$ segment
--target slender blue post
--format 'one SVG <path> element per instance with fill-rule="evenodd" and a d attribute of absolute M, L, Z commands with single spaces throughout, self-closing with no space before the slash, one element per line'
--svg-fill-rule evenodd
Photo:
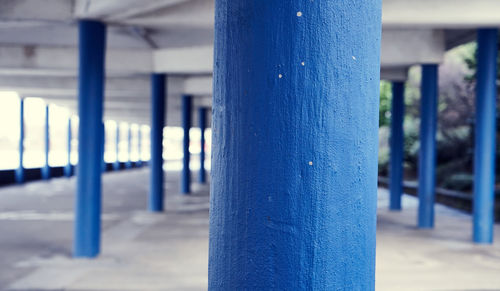
<path fill-rule="evenodd" d="M 64 173 L 66 177 L 71 177 L 72 175 L 71 153 L 72 145 L 71 147 L 72 135 L 72 130 L 71 117 L 68 118 L 67 138 L 67 164 L 64 169 Z"/>
<path fill-rule="evenodd" d="M 438 98 L 438 65 L 434 64 L 422 65 L 421 102 L 420 146 L 419 161 L 419 183 L 418 194 L 419 200 L 418 223 L 418 228 L 434 228 L 435 179 L 436 155 L 437 106 Z"/>
<path fill-rule="evenodd" d="M 116 124 L 115 144 L 116 159 L 114 163 L 113 164 L 113 169 L 116 171 L 120 169 L 119 152 L 120 134 L 120 127 L 118 121 Z"/>
<path fill-rule="evenodd" d="M 374 290 L 376 213 L 381 9 L 381 0 L 348 1 L 216 0 L 213 114 L 213 137 L 211 179 L 209 266 L 209 290 Z"/>
<path fill-rule="evenodd" d="M 191 126 L 192 102 L 192 96 L 188 95 L 184 95 L 182 99 L 182 124 L 184 136 L 183 137 L 183 166 L 181 176 L 181 193 L 185 194 L 189 194 L 190 192 L 191 175 L 189 166 L 190 162 L 190 155 L 189 148 L 190 140 L 189 133 Z"/>
<path fill-rule="evenodd" d="M 102 22 L 87 20 L 79 20 L 79 115 L 80 119 L 79 126 L 79 145 L 78 149 L 79 157 L 77 176 L 77 187 L 75 225 L 74 257 L 94 257 L 98 255 L 100 250 L 100 237 L 101 223 L 100 219 L 101 209 L 101 176 L 102 154 L 102 139 L 101 135 L 102 129 L 104 82 L 104 68 L 106 28 Z"/>
<path fill-rule="evenodd" d="M 138 158 L 136 166 L 138 167 L 142 167 L 142 128 L 140 124 L 138 127 L 137 135 L 138 141 L 137 146 L 138 154 Z"/>
<path fill-rule="evenodd" d="M 478 59 L 477 76 L 475 148 L 474 167 L 475 172 L 474 187 L 474 201 L 473 234 L 474 242 L 479 243 L 491 244 L 493 240 L 494 206 L 494 198 L 496 139 L 496 105 L 497 91 L 496 87 L 497 69 L 497 55 L 498 29 L 478 29 Z"/>
<path fill-rule="evenodd" d="M 19 166 L 16 170 L 16 182 L 20 184 L 24 182 L 25 178 L 23 162 L 24 152 L 24 100 L 22 97 L 20 100 L 20 119 L 19 146 Z"/>
<path fill-rule="evenodd" d="M 49 105 L 46 105 L 45 110 L 45 122 L 44 133 L 45 137 L 44 144 L 44 158 L 45 160 L 44 165 L 41 170 L 41 175 L 43 180 L 47 180 L 50 179 L 51 173 L 50 174 L 49 157 L 50 146 L 49 117 Z"/>
<path fill-rule="evenodd" d="M 131 124 L 128 124 L 127 141 L 127 151 L 128 159 L 125 165 L 127 170 L 132 168 L 131 155 L 131 149 L 132 137 Z"/>
<path fill-rule="evenodd" d="M 206 116 L 207 108 L 203 107 L 199 108 L 199 116 L 200 138 L 200 163 L 199 182 L 202 183 L 206 183 L 206 178 L 205 159 L 205 135 L 204 135 L 206 127 L 206 121 L 207 117 Z"/>
<path fill-rule="evenodd" d="M 390 176 L 390 210 L 401 210 L 401 197 L 403 193 L 403 169 L 404 147 L 404 135 L 403 131 L 404 113 L 405 106 L 404 103 L 404 82 L 392 82 L 392 97 L 391 120 L 390 152 L 390 168 L 389 172 Z"/>
<path fill-rule="evenodd" d="M 151 130 L 150 134 L 151 142 L 151 149 L 150 168 L 151 174 L 149 200 L 149 210 L 152 212 L 159 212 L 163 211 L 164 205 L 163 201 L 164 197 L 164 192 L 163 183 L 164 179 L 163 166 L 163 131 L 165 124 L 165 109 L 166 87 L 166 74 L 151 74 L 151 107 L 152 111 L 151 116 Z"/>

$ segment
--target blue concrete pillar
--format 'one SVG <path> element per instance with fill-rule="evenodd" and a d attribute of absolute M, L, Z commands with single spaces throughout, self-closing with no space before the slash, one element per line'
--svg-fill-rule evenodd
<path fill-rule="evenodd" d="M 434 64 L 422 65 L 421 98 L 421 113 L 420 136 L 419 168 L 418 172 L 419 176 L 418 180 L 419 184 L 418 191 L 419 202 L 418 223 L 418 228 L 434 228 L 435 179 L 436 155 L 437 108 L 438 100 L 438 65 Z"/>
<path fill-rule="evenodd" d="M 138 159 L 136 165 L 138 167 L 142 167 L 142 127 L 140 124 L 138 127 L 137 136 L 138 140 L 137 145 L 138 155 Z"/>
<path fill-rule="evenodd" d="M 200 108 L 199 109 L 199 116 L 200 138 L 200 163 L 199 182 L 202 183 L 206 183 L 206 179 L 205 158 L 205 135 L 204 135 L 206 127 L 206 118 L 207 108 L 202 107 Z"/>
<path fill-rule="evenodd" d="M 106 26 L 101 22 L 89 20 L 79 20 L 79 27 L 79 144 L 78 150 L 79 158 L 77 176 L 77 185 L 75 225 L 74 257 L 94 257 L 98 255 L 100 250 L 101 210 L 101 176 L 102 154 L 102 125 L 103 111 L 105 48 L 106 36 Z"/>
<path fill-rule="evenodd" d="M 163 203 L 164 195 L 163 180 L 164 182 L 163 163 L 163 131 L 165 123 L 166 74 L 151 74 L 151 106 L 152 110 L 151 115 L 151 133 L 150 131 L 151 147 L 150 170 L 151 171 L 150 182 L 149 205 L 149 210 L 153 212 L 159 212 L 163 211 L 164 207 Z"/>
<path fill-rule="evenodd" d="M 24 100 L 22 97 L 20 100 L 20 119 L 19 146 L 19 165 L 17 169 L 16 170 L 16 182 L 20 184 L 24 182 L 25 180 L 25 173 L 23 164 L 24 150 Z"/>
<path fill-rule="evenodd" d="M 44 135 L 44 164 L 42 168 L 41 169 L 41 175 L 43 180 L 49 180 L 51 175 L 50 171 L 51 171 L 49 164 L 50 141 L 50 137 L 49 116 L 49 105 L 45 105 L 45 114 Z"/>
<path fill-rule="evenodd" d="M 113 169 L 116 171 L 120 169 L 119 153 L 120 135 L 120 127 L 118 122 L 116 122 L 116 126 L 115 141 L 115 147 L 116 159 L 114 163 L 113 164 Z"/>
<path fill-rule="evenodd" d="M 390 167 L 389 171 L 390 177 L 390 210 L 401 210 L 401 197 L 403 193 L 403 169 L 404 147 L 404 137 L 403 128 L 405 104 L 404 103 L 404 82 L 392 82 L 392 97 L 391 120 L 390 151 Z"/>
<path fill-rule="evenodd" d="M 491 244 L 493 240 L 494 206 L 494 197 L 496 145 L 496 109 L 497 87 L 496 83 L 497 73 L 498 29 L 480 29 L 478 32 L 478 52 L 476 110 L 475 146 L 474 167 L 474 181 L 473 234 L 474 242 Z"/>
<path fill-rule="evenodd" d="M 189 194 L 191 190 L 190 189 L 191 178 L 190 167 L 190 156 L 189 147 L 190 141 L 189 132 L 191 127 L 192 117 L 191 119 L 192 109 L 192 96 L 188 95 L 184 95 L 182 98 L 182 117 L 183 139 L 183 164 L 181 176 L 181 193 L 185 194 Z"/>
<path fill-rule="evenodd" d="M 381 17 L 381 0 L 349 1 L 216 0 L 215 39 L 212 160 L 211 177 L 209 275 L 209 290 L 374 290 L 379 97 Z"/>
<path fill-rule="evenodd" d="M 67 163 L 64 169 L 64 173 L 66 177 L 71 177 L 72 175 L 71 153 L 72 148 L 71 144 L 72 138 L 72 128 L 71 117 L 68 118 L 67 138 Z"/>
<path fill-rule="evenodd" d="M 128 158 L 126 164 L 125 163 L 126 169 L 130 169 L 132 168 L 131 153 L 132 146 L 131 145 L 132 141 L 132 137 L 131 124 L 128 124 L 127 139 L 127 154 Z"/>

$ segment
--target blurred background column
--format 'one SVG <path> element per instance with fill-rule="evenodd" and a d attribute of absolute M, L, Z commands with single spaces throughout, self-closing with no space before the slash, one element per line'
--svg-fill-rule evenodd
<path fill-rule="evenodd" d="M 496 121 L 497 75 L 498 29 L 480 29 L 478 32 L 478 44 L 476 110 L 475 147 L 474 168 L 473 238 L 475 243 L 486 243 L 491 244 L 493 240 L 494 208 L 495 163 L 496 155 Z"/>
<path fill-rule="evenodd" d="M 418 195 L 419 199 L 418 224 L 418 228 L 434 228 L 435 179 L 436 157 L 436 143 L 438 91 L 438 64 L 428 64 L 422 66 L 421 97 L 421 112 L 420 135 L 420 144 L 418 178 Z"/>
<path fill-rule="evenodd" d="M 75 224 L 74 257 L 95 257 L 100 253 L 101 218 L 101 184 L 103 141 L 102 137 L 104 81 L 105 74 L 104 70 L 105 60 L 106 26 L 101 22 L 89 20 L 79 20 L 79 27 L 79 137 L 79 145 L 78 149 L 79 157 L 77 176 L 77 187 Z"/>

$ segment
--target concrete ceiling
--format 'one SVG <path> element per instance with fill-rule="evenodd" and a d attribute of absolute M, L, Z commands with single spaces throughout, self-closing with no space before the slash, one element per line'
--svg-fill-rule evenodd
<path fill-rule="evenodd" d="M 196 95 L 195 105 L 210 106 L 213 43 L 214 0 L 1 0 L 0 5 L 0 90 L 15 90 L 26 96 L 35 96 L 44 98 L 50 102 L 76 109 L 77 66 L 77 20 L 83 18 L 99 19 L 109 24 L 108 31 L 106 72 L 107 76 L 105 118 L 148 124 L 149 120 L 149 73 L 162 72 L 169 74 L 168 88 L 167 121 L 169 125 L 178 125 L 180 121 L 179 111 L 180 97 L 184 92 Z M 416 64 L 441 62 L 445 51 L 460 44 L 474 39 L 476 29 L 482 27 L 500 27 L 500 0 L 383 0 L 383 29 L 381 62 L 383 79 L 405 79 L 408 66 Z"/>

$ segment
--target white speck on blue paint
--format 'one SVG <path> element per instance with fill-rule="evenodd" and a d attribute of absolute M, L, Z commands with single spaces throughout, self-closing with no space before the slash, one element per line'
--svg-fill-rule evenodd
<path fill-rule="evenodd" d="M 313 164 L 312 160 L 311 162 L 310 160 L 309 165 L 312 166 Z"/>
<path fill-rule="evenodd" d="M 303 15 L 301 11 L 298 11 L 297 13 L 297 17 L 301 17 Z"/>
<path fill-rule="evenodd" d="M 354 56 L 351 57 L 353 58 L 351 59 L 356 60 L 356 57 Z"/>
<path fill-rule="evenodd" d="M 301 62 L 301 65 L 304 66 L 305 66 L 305 62 Z"/>
<path fill-rule="evenodd" d="M 284 75 L 280 74 L 277 76 L 281 79 L 283 76 Z"/>

